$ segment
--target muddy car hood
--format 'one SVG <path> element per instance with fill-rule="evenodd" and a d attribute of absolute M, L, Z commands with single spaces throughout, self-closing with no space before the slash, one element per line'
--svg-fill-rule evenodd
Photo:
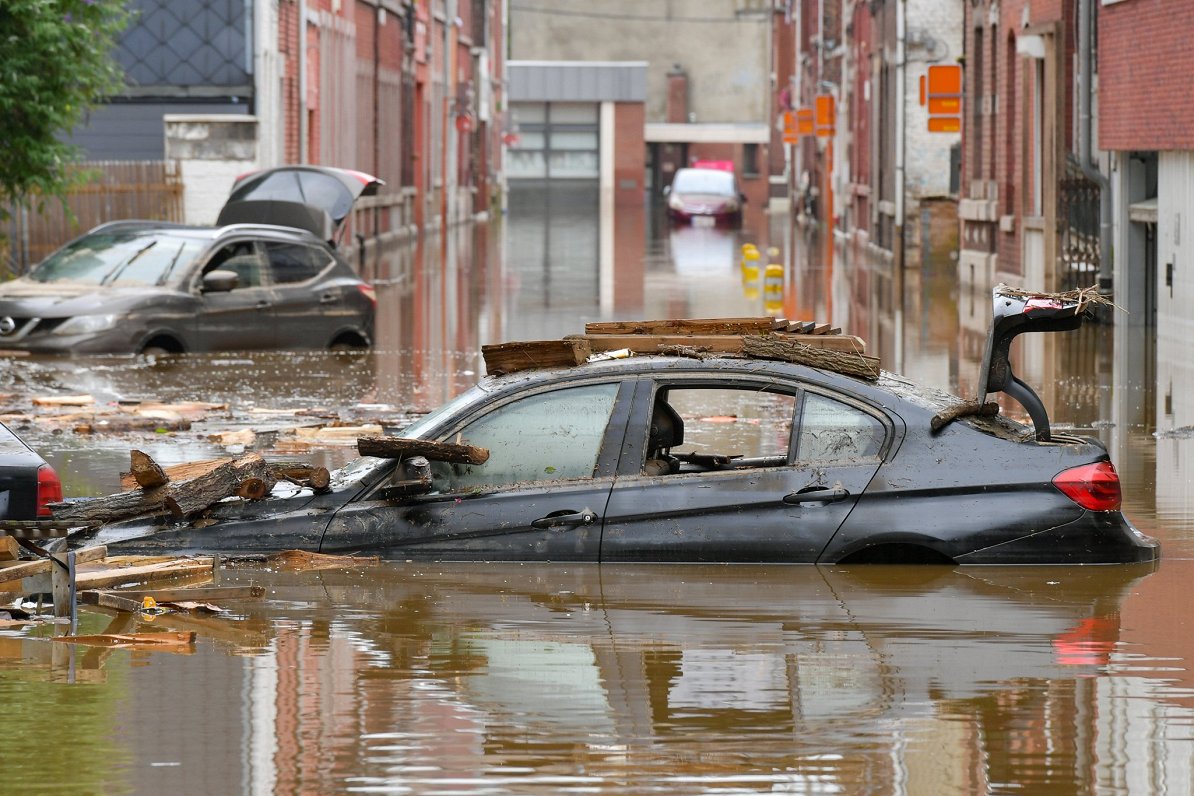
<path fill-rule="evenodd" d="M 150 286 L 111 288 L 101 288 L 94 285 L 68 282 L 42 283 L 22 278 L 0 286 L 0 315 L 51 318 L 103 313 L 124 310 L 135 304 L 170 291 L 162 287 Z"/>

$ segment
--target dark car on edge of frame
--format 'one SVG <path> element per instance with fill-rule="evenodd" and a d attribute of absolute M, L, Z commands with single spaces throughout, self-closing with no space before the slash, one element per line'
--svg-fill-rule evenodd
<path fill-rule="evenodd" d="M 484 447 L 490 456 L 482 465 L 363 457 L 339 472 L 328 494 L 281 484 L 264 503 L 220 502 L 199 529 L 168 520 L 117 523 L 81 536 L 120 550 L 151 552 L 186 549 L 245 553 L 300 548 L 338 554 L 365 551 L 395 558 L 471 560 L 1009 564 L 1078 564 L 1152 562 L 1159 556 L 1158 544 L 1135 529 L 1120 512 L 1120 482 L 1105 448 L 1095 439 L 1053 433 L 1037 395 L 1015 377 L 1007 357 L 1009 341 L 1021 332 L 1072 329 L 1081 322 L 1082 303 L 1047 299 L 998 296 L 976 407 L 983 407 L 987 391 L 1013 394 L 1033 416 L 1032 430 L 997 414 L 957 411 L 961 400 L 885 373 L 875 382 L 785 362 L 726 356 L 703 359 L 648 355 L 491 377 L 402 432 L 407 437 Z"/>
<path fill-rule="evenodd" d="M 359 278 L 334 243 L 357 197 L 375 193 L 381 181 L 360 172 L 316 166 L 288 166 L 242 175 L 236 182 L 214 228 L 149 221 L 120 221 L 103 224 L 55 251 L 24 276 L 0 285 L 0 348 L 56 353 L 170 353 L 255 349 L 367 348 L 372 342 L 375 302 L 373 287 Z"/>
<path fill-rule="evenodd" d="M 52 516 L 48 504 L 62 500 L 62 486 L 59 477 L 53 468 L 6 425 L 0 423 L 0 520 L 23 520 L 48 519 Z"/>

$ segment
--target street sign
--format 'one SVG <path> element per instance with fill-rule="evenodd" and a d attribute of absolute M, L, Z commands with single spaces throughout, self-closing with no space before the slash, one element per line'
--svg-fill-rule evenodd
<path fill-rule="evenodd" d="M 815 132 L 818 137 L 828 137 L 833 135 L 835 131 L 836 119 L 835 101 L 833 95 L 818 95 L 815 99 L 814 114 Z"/>
<path fill-rule="evenodd" d="M 962 67 L 956 64 L 948 65 L 929 65 L 926 75 L 920 77 L 920 104 L 927 107 L 928 113 L 927 129 L 931 132 L 959 132 L 961 128 L 962 84 Z"/>

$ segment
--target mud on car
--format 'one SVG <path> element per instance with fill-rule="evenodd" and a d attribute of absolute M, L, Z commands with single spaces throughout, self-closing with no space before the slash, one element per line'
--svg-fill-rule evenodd
<path fill-rule="evenodd" d="M 200 527 L 166 519 L 110 524 L 93 536 L 111 548 L 146 551 L 190 549 L 247 552 L 302 548 L 324 552 L 368 552 L 398 558 L 620 562 L 716 562 L 1014 564 L 1101 564 L 1154 561 L 1159 545 L 1133 527 L 1120 511 L 1119 479 L 1105 449 L 1096 439 L 1054 433 L 1037 395 L 1015 376 L 1006 355 L 1011 339 L 1024 331 L 1061 331 L 1080 324 L 1083 301 L 998 295 L 980 394 L 974 402 L 931 390 L 889 373 L 870 378 L 758 356 L 634 356 L 492 376 L 407 429 L 385 458 L 366 456 L 340 471 L 324 495 L 286 485 L 261 504 L 225 500 Z M 986 399 L 988 390 L 1013 395 L 1029 409 L 1031 429 L 1002 415 Z"/>

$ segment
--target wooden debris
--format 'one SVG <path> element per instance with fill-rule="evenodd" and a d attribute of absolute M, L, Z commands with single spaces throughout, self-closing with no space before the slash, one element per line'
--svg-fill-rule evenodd
<path fill-rule="evenodd" d="M 554 340 L 515 342 L 482 346 L 482 353 L 488 375 L 497 375 L 516 372 L 529 369 L 574 366 L 585 362 L 593 351 L 585 340 L 576 338 L 567 338 L 562 340 Z"/>
<path fill-rule="evenodd" d="M 108 590 L 87 590 L 79 593 L 79 601 L 88 604 L 99 604 L 100 595 L 111 595 L 134 601 L 140 606 L 145 597 L 152 597 L 159 604 L 173 603 L 185 600 L 209 601 L 222 600 L 257 599 L 264 596 L 265 588 L 261 586 L 213 586 L 172 589 L 158 589 L 128 588 Z"/>
<path fill-rule="evenodd" d="M 126 417 L 116 416 L 112 417 L 92 416 L 85 421 L 71 427 L 74 432 L 80 435 L 110 433 L 126 433 L 134 431 L 148 431 L 152 432 L 163 431 L 185 431 L 191 429 L 191 421 L 184 419 L 169 420 L 146 417 Z"/>
<path fill-rule="evenodd" d="M 241 483 L 248 478 L 261 478 L 272 487 L 276 480 L 270 473 L 268 465 L 259 454 L 250 454 L 239 459 L 222 460 L 205 471 L 186 480 L 172 480 L 161 486 L 146 490 L 135 490 L 84 500 L 50 504 L 55 520 L 62 522 L 107 522 L 166 511 L 176 518 L 185 517 L 235 494 Z"/>
<path fill-rule="evenodd" d="M 743 351 L 750 356 L 766 359 L 780 360 L 827 370 L 872 381 L 879 379 L 879 358 L 867 356 L 861 353 L 821 349 L 777 335 L 749 336 L 743 338 Z M 834 339 L 813 337 L 809 339 Z"/>
<path fill-rule="evenodd" d="M 103 589 L 124 585 L 146 583 L 200 575 L 210 576 L 212 572 L 212 560 L 209 556 L 201 558 L 171 558 L 144 565 L 121 567 L 108 567 L 98 570 L 79 572 L 76 579 L 78 590 Z"/>
<path fill-rule="evenodd" d="M 300 550 L 288 550 L 269 556 L 267 562 L 280 569 L 291 571 L 305 571 L 329 569 L 341 569 L 366 565 L 370 566 L 378 564 L 380 560 L 379 556 L 364 557 L 323 554 Z"/>
<path fill-rule="evenodd" d="M 131 460 L 131 469 L 130 474 L 137 484 L 143 489 L 151 489 L 169 483 L 169 477 L 159 465 L 147 454 L 138 450 L 131 450 L 130 454 Z"/>
<path fill-rule="evenodd" d="M 468 445 L 436 442 L 428 440 L 393 437 L 367 437 L 358 439 L 358 452 L 364 456 L 373 456 L 383 458 L 405 458 L 409 456 L 423 456 L 430 460 L 456 463 L 483 464 L 490 458 L 488 449 Z"/>
<path fill-rule="evenodd" d="M 252 477 L 242 481 L 237 487 L 234 494 L 241 498 L 251 500 L 261 500 L 269 494 L 269 489 L 265 480 L 257 477 Z"/>
<path fill-rule="evenodd" d="M 0 536 L 0 561 L 16 561 L 19 557 L 20 546 L 14 538 L 7 536 Z"/>
<path fill-rule="evenodd" d="M 605 322 L 589 323 L 585 325 L 585 335 L 726 335 L 765 334 L 788 323 L 771 317 L 749 317 L 744 318 L 694 319 L 677 319 Z"/>
<path fill-rule="evenodd" d="M 94 397 L 90 395 L 66 395 L 62 396 L 37 396 L 32 398 L 32 405 L 42 407 L 65 406 L 87 406 L 95 403 Z"/>
<path fill-rule="evenodd" d="M 639 354 L 659 354 L 667 346 L 682 346 L 724 354 L 744 354 L 742 335 L 603 335 L 585 337 L 594 353 L 625 348 Z M 783 340 L 797 337 L 800 343 L 808 346 L 843 352 L 865 352 L 865 343 L 859 337 L 848 335 L 789 335 L 781 333 L 766 334 L 767 339 Z M 761 335 L 747 335 L 753 337 L 764 337 Z"/>
<path fill-rule="evenodd" d="M 194 646 L 197 634 L 193 631 L 165 631 L 167 632 L 81 635 L 73 636 L 53 636 L 53 640 L 62 642 L 96 646 L 115 647 L 152 648 Z"/>
<path fill-rule="evenodd" d="M 295 436 L 301 439 L 314 440 L 326 442 L 345 441 L 350 441 L 364 435 L 380 434 L 383 430 L 381 424 L 365 424 L 367 425 L 341 426 L 299 427 L 294 429 Z"/>
<path fill-rule="evenodd" d="M 948 424 L 954 420 L 972 415 L 989 416 L 996 416 L 999 412 L 999 405 L 994 402 L 988 402 L 981 404 L 975 400 L 965 400 L 951 406 L 934 415 L 930 422 L 930 428 L 933 433 L 937 433 Z"/>

